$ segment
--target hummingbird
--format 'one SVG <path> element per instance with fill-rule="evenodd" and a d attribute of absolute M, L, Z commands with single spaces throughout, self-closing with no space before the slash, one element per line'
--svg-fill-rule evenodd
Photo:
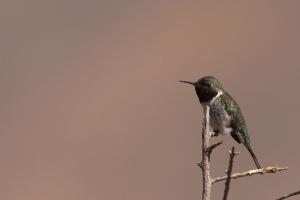
<path fill-rule="evenodd" d="M 221 83 L 218 79 L 213 76 L 206 76 L 199 79 L 195 82 L 185 81 L 179 81 L 181 82 L 190 84 L 194 86 L 197 95 L 202 106 L 209 106 L 210 124 L 213 132 L 212 136 L 217 136 L 220 134 L 230 134 L 236 142 L 244 145 L 249 152 L 254 161 L 257 168 L 260 169 L 261 167 L 255 154 L 251 146 L 246 123 L 242 114 L 241 110 L 236 102 L 223 88 Z"/>

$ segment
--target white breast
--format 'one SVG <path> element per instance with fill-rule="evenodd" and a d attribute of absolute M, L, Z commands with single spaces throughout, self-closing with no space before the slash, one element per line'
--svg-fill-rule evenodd
<path fill-rule="evenodd" d="M 211 101 L 209 105 L 210 107 L 210 126 L 211 126 L 213 130 L 217 130 L 222 134 L 229 134 L 232 130 L 233 129 L 229 128 L 231 118 L 225 110 L 224 106 L 223 106 L 219 104 L 214 104 L 215 100 L 220 97 L 223 93 L 221 90 L 215 98 Z"/>

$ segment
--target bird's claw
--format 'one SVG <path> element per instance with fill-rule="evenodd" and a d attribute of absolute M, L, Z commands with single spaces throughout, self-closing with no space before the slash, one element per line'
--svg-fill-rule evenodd
<path fill-rule="evenodd" d="M 213 137 L 217 137 L 219 135 L 218 132 L 216 132 L 212 131 L 211 133 L 210 131 L 210 136 Z"/>

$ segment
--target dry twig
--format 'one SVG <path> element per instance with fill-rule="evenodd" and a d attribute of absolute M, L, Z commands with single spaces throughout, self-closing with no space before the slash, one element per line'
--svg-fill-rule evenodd
<path fill-rule="evenodd" d="M 287 194 L 281 197 L 276 199 L 277 200 L 282 200 L 293 196 L 298 195 L 300 194 L 300 190 L 289 194 Z"/>
<path fill-rule="evenodd" d="M 212 149 L 213 150 L 217 147 L 223 143 L 223 141 L 221 141 L 215 144 L 211 144 L 213 145 L 209 146 L 207 150 L 210 155 L 212 153 Z"/>
<path fill-rule="evenodd" d="M 232 147 L 231 152 L 230 150 L 230 154 L 229 165 L 227 171 L 227 176 L 225 184 L 224 194 L 223 196 L 223 200 L 227 200 L 227 199 L 229 192 L 230 187 L 231 177 L 233 166 L 233 164 L 234 156 L 237 155 L 237 152 L 235 152 L 235 147 Z"/>
<path fill-rule="evenodd" d="M 286 167 L 270 166 L 260 169 L 251 170 L 244 172 L 236 173 L 231 175 L 231 179 L 241 178 L 242 177 L 251 176 L 255 174 L 263 174 L 274 173 L 285 170 L 289 169 Z M 212 183 L 214 183 L 228 179 L 227 178 L 227 176 L 222 176 L 224 177 L 218 177 L 214 179 L 213 179 Z"/>
<path fill-rule="evenodd" d="M 201 167 L 203 176 L 203 188 L 202 199 L 205 200 L 210 200 L 211 190 L 212 183 L 212 179 L 210 175 L 210 157 L 211 151 L 209 151 L 210 146 L 209 141 L 209 140 L 211 136 L 209 130 L 209 106 L 205 106 L 204 109 L 204 116 L 202 134 L 202 160 L 201 164 L 197 164 Z"/>

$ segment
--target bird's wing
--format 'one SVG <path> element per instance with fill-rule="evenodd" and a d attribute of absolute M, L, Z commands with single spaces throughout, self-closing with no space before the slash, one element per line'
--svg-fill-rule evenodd
<path fill-rule="evenodd" d="M 250 142 L 249 140 L 247 128 L 246 123 L 242 114 L 241 110 L 235 100 L 226 92 L 225 92 L 228 97 L 226 100 L 224 100 L 225 109 L 229 114 L 232 118 L 231 119 L 230 125 L 232 129 L 233 127 L 234 132 L 233 132 L 232 136 L 238 143 L 242 142 L 242 143 L 246 144 Z"/>

